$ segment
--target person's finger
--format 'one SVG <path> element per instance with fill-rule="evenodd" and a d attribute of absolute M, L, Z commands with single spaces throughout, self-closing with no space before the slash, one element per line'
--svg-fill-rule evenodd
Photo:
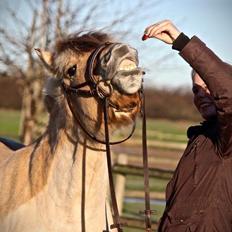
<path fill-rule="evenodd" d="M 148 36 L 151 37 L 157 36 L 156 35 L 161 33 L 162 32 L 166 31 L 167 27 L 166 25 L 160 25 L 156 27 L 151 29 L 149 32 Z"/>
<path fill-rule="evenodd" d="M 166 24 L 164 27 L 160 28 L 155 31 L 156 34 L 159 34 L 163 32 L 170 36 L 171 39 L 174 40 L 177 38 L 180 33 L 178 29 L 171 24 Z"/>
<path fill-rule="evenodd" d="M 161 32 L 163 33 L 157 34 L 153 37 L 164 42 L 168 44 L 172 44 L 173 41 L 168 34 Z"/>
<path fill-rule="evenodd" d="M 163 24 L 164 23 L 170 22 L 170 20 L 164 20 L 160 21 L 147 27 L 144 31 L 144 34 L 149 34 L 149 32 L 152 28 L 156 28 L 158 26 Z"/>
<path fill-rule="evenodd" d="M 167 27 L 169 23 L 170 22 L 166 20 L 164 21 L 160 22 L 162 23 L 157 24 L 153 27 L 150 27 L 148 31 L 147 30 L 147 35 L 150 37 L 155 35 L 155 33 L 156 35 L 158 30 L 159 32 L 163 30 L 163 31 L 167 30 Z"/>
<path fill-rule="evenodd" d="M 151 29 L 157 26 L 159 24 L 154 24 L 149 26 L 144 30 L 144 34 L 148 35 Z"/>

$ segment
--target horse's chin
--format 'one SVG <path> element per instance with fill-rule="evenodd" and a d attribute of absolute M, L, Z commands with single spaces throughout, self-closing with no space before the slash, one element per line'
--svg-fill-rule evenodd
<path fill-rule="evenodd" d="M 120 127 L 127 126 L 135 122 L 136 118 L 140 111 L 140 100 L 138 96 L 136 94 L 136 97 L 132 98 L 130 102 L 128 97 L 126 100 L 125 98 L 124 104 L 120 104 L 119 107 L 119 108 L 110 107 L 109 115 L 110 123 L 116 125 L 114 126 Z"/>
<path fill-rule="evenodd" d="M 114 116 L 116 120 L 116 121 L 120 121 L 121 122 L 123 120 L 125 124 L 128 124 L 134 121 L 135 121 L 135 119 L 137 115 L 138 110 L 137 107 L 132 109 L 129 112 L 116 110 L 117 109 L 113 109 Z"/>

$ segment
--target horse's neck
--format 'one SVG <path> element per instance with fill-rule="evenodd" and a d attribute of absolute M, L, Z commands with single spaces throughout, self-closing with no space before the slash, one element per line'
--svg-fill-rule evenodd
<path fill-rule="evenodd" d="M 63 132 L 59 132 L 59 140 L 54 150 L 52 151 L 49 144 L 49 135 L 44 136 L 41 140 L 34 145 L 27 147 L 13 156 L 20 161 L 15 164 L 14 159 L 9 166 L 10 172 L 15 172 L 12 177 L 20 182 L 15 185 L 11 185 L 7 186 L 7 183 L 3 183 L 6 190 L 1 193 L 9 191 L 12 195 L 8 203 L 8 194 L 0 195 L 0 207 L 3 203 L 2 211 L 0 208 L 0 231 L 7 231 L 8 225 L 12 225 L 15 231 L 31 231 L 26 227 L 28 220 L 31 227 L 37 228 L 37 231 L 53 231 L 60 232 L 62 227 L 66 231 L 84 231 L 88 232 L 95 231 L 101 231 L 105 225 L 105 209 L 107 190 L 108 177 L 107 172 L 107 165 L 105 153 L 99 145 L 93 147 L 88 140 L 77 141 L 74 145 Z M 1 216 L 8 215 L 9 213 L 10 217 L 1 222 Z M 17 169 L 19 165 L 23 165 L 21 169 Z M 28 168 L 24 165 L 28 163 Z M 16 221 L 12 224 L 15 219 Z"/>
<path fill-rule="evenodd" d="M 100 183 L 105 183 L 107 176 L 107 166 L 104 146 L 89 140 L 89 139 L 77 124 L 68 106 L 66 101 L 64 101 L 64 105 L 61 104 L 58 108 L 54 108 L 50 116 L 50 120 L 46 137 L 44 140 L 45 145 L 48 142 L 53 154 L 50 156 L 52 160 L 52 164 L 49 171 L 48 186 L 57 186 L 58 194 L 62 194 L 62 190 L 66 194 L 68 192 L 77 191 L 81 191 L 84 185 L 87 189 L 92 187 L 97 188 Z M 97 179 L 99 175 L 102 178 Z"/>
<path fill-rule="evenodd" d="M 48 218 L 56 211 L 56 217 L 61 220 L 68 218 L 77 222 L 84 217 L 91 220 L 97 217 L 102 220 L 104 219 L 105 211 L 104 211 L 106 199 L 108 182 L 107 165 L 105 153 L 101 147 L 90 148 L 92 147 L 88 140 L 79 141 L 75 144 L 70 142 L 66 136 L 62 136 L 62 140 L 58 143 L 53 155 L 53 159 L 48 176 L 47 185 L 43 194 L 38 199 L 41 204 L 41 212 L 47 211 Z M 43 202 L 49 202 L 49 207 L 47 204 L 43 206 Z M 83 211 L 85 215 L 83 216 Z"/>
<path fill-rule="evenodd" d="M 57 201 L 63 201 L 72 203 L 72 201 L 77 201 L 78 198 L 81 202 L 82 197 L 88 198 L 88 202 L 92 201 L 95 202 L 101 199 L 96 199 L 96 197 L 105 197 L 107 186 L 107 166 L 105 152 L 100 145 L 93 147 L 88 139 L 84 138 L 80 140 L 75 143 L 71 143 L 67 137 L 62 136 L 62 140 L 58 143 L 53 156 L 53 161 L 51 166 L 50 173 L 48 179 L 48 192 L 53 195 L 53 200 L 56 198 Z M 96 194 L 101 191 L 100 195 Z"/>

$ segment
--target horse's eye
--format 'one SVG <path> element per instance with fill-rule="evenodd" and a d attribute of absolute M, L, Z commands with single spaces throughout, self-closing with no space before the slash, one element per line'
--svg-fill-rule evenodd
<path fill-rule="evenodd" d="M 199 88 L 197 86 L 193 86 L 192 88 L 192 92 L 195 94 L 197 94 L 199 92 Z"/>
<path fill-rule="evenodd" d="M 67 72 L 67 74 L 71 77 L 73 77 L 76 73 L 76 65 L 75 65 L 71 67 L 70 67 Z"/>

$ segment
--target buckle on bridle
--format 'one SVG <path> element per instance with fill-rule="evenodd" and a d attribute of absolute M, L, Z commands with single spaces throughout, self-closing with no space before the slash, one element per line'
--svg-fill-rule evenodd
<path fill-rule="evenodd" d="M 113 91 L 113 88 L 110 82 L 108 81 L 103 80 L 99 80 L 96 84 L 95 88 L 96 90 L 96 92 L 99 98 L 103 99 L 111 96 Z"/>
<path fill-rule="evenodd" d="M 143 215 L 144 215 L 145 218 L 146 232 L 148 232 L 152 231 L 152 227 L 151 229 L 152 225 L 151 216 L 152 215 L 156 213 L 156 210 L 145 209 L 144 211 L 140 211 L 139 213 Z"/>
<path fill-rule="evenodd" d="M 150 216 L 155 214 L 156 212 L 156 210 L 146 210 L 142 211 L 139 211 L 139 213 L 146 216 Z"/>

